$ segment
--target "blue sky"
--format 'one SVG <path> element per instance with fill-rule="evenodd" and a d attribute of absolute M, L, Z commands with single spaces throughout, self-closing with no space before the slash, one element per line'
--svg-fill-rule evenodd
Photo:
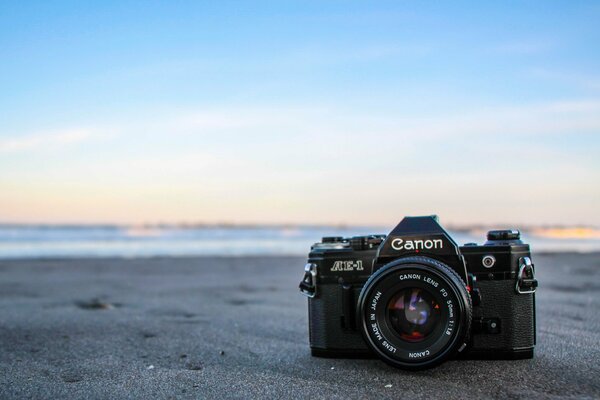
<path fill-rule="evenodd" d="M 388 224 L 405 214 L 438 213 L 444 222 L 540 224 L 600 223 L 597 207 L 600 202 L 600 27 L 600 4 L 591 2 L 522 2 L 490 4 L 454 2 L 443 5 L 391 2 L 210 2 L 106 2 L 1 3 L 0 17 L 0 220 L 10 222 L 121 222 L 200 221 Z"/>

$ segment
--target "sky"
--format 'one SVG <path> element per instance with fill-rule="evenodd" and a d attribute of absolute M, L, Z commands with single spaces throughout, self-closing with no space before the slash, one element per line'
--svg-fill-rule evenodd
<path fill-rule="evenodd" d="M 142 1 L 56 2 L 0 2 L 0 223 L 123 223 L 198 222 L 390 225 L 405 215 L 436 214 L 451 224 L 600 225 L 600 2 L 454 2 L 425 4 L 420 2 L 230 2 Z"/>

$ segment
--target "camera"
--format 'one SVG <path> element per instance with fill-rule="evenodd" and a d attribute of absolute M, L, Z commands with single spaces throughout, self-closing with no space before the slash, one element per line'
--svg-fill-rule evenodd
<path fill-rule="evenodd" d="M 420 369 L 429 368 L 454 358 L 520 359 L 533 357 L 536 339 L 535 292 L 538 284 L 528 244 L 521 242 L 519 230 L 490 230 L 483 245 L 469 243 L 459 247 L 439 223 L 437 216 L 406 217 L 387 235 L 371 235 L 348 238 L 327 236 L 311 247 L 300 290 L 308 299 L 310 349 L 313 356 L 326 357 L 379 358 L 393 366 L 405 369 Z"/>

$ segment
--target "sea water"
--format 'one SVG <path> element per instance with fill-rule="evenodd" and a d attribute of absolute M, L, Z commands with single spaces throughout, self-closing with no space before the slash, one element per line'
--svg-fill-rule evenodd
<path fill-rule="evenodd" d="M 139 226 L 111 225 L 0 225 L 0 258 L 113 257 L 196 256 L 306 255 L 312 244 L 324 236 L 350 236 L 380 233 L 385 234 L 393 227 L 280 226 L 177 226 L 173 225 Z M 523 233 L 523 239 L 531 244 L 533 250 L 538 252 L 569 251 L 589 252 L 600 251 L 600 238 L 580 239 L 555 239 L 537 236 L 530 233 Z M 462 230 L 449 232 L 460 245 L 469 242 L 481 243 L 485 241 L 485 231 L 477 230 Z"/>

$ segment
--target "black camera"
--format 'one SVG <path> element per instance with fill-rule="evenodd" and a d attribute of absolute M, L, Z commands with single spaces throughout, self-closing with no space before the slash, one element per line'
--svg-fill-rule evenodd
<path fill-rule="evenodd" d="M 522 243 L 518 230 L 503 230 L 489 231 L 485 245 L 470 243 L 460 247 L 439 224 L 436 216 L 405 217 L 388 235 L 373 235 L 348 238 L 326 237 L 312 246 L 299 290 L 309 298 L 309 333 L 312 356 L 333 357 L 378 357 L 396 367 L 407 369 L 429 368 L 454 357 L 502 359 L 532 358 L 536 339 L 535 294 L 537 282 L 528 244 Z"/>

